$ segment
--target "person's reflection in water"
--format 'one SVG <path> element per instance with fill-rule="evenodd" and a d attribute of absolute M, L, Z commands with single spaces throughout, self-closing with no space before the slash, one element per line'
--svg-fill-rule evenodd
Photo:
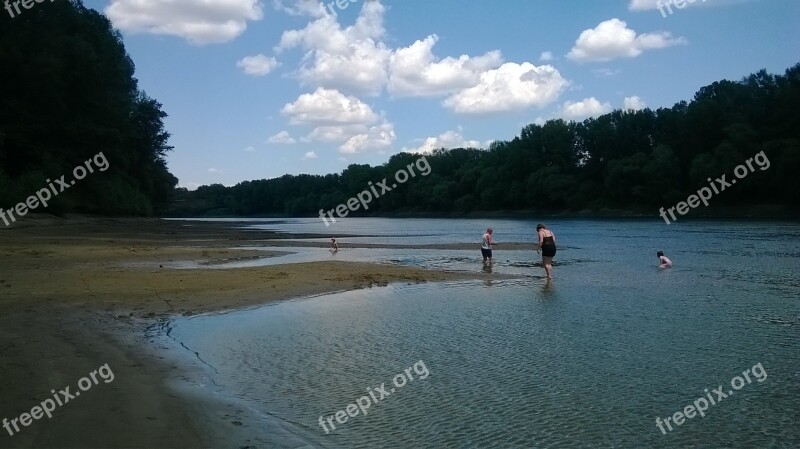
<path fill-rule="evenodd" d="M 484 264 L 482 268 L 482 272 L 484 273 L 491 274 L 493 268 L 491 264 Z M 484 279 L 484 284 L 491 287 L 493 285 L 492 283 L 492 279 Z"/>
<path fill-rule="evenodd" d="M 555 293 L 554 284 L 552 280 L 553 279 L 546 279 L 546 280 L 542 287 L 542 296 L 545 298 L 551 299 L 554 297 Z"/>

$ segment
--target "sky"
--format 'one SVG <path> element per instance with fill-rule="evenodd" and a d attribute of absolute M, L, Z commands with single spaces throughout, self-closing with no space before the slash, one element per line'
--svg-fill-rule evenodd
<path fill-rule="evenodd" d="M 760 69 L 779 74 L 800 61 L 800 2 L 793 0 L 371 0 L 241 0 L 84 0 L 84 5 L 105 13 L 123 36 L 127 50 L 135 64 L 139 87 L 164 106 L 166 130 L 171 133 L 168 167 L 183 188 L 211 184 L 234 185 L 242 181 L 273 178 L 288 174 L 337 174 L 351 164 L 381 165 L 399 151 L 427 153 L 434 149 L 461 147 L 487 148 L 493 140 L 512 140 L 524 126 L 556 118 L 578 121 L 618 109 L 660 108 L 691 100 L 698 88 L 722 79 L 737 80 Z"/>

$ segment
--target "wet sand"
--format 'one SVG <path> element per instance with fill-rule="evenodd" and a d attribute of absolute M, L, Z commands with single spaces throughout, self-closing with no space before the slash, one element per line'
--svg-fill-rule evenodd
<path fill-rule="evenodd" d="M 183 263 L 213 265 L 250 258 L 277 257 L 282 253 L 237 249 L 243 246 L 287 246 L 286 238 L 327 238 L 320 235 L 291 235 L 231 228 L 229 224 L 166 221 L 154 219 L 113 219 L 33 217 L 12 228 L 0 228 L 0 371 L 0 418 L 12 420 L 53 395 L 48 392 L 70 386 L 75 392 L 78 380 L 107 362 L 115 377 L 111 383 L 100 382 L 81 396 L 58 408 L 50 420 L 45 416 L 12 435 L 0 428 L 0 447 L 263 447 L 259 434 L 285 432 L 279 427 L 265 428 L 258 414 L 222 398 L 211 399 L 196 386 L 208 381 L 201 365 L 186 351 L 176 354 L 149 330 L 177 315 L 188 315 L 253 306 L 284 299 L 403 282 L 422 282 L 499 277 L 483 273 L 451 273 L 391 265 L 333 261 L 232 269 L 217 268 L 177 269 L 168 267 Z M 289 447 L 300 445 L 287 433 L 285 441 Z"/>

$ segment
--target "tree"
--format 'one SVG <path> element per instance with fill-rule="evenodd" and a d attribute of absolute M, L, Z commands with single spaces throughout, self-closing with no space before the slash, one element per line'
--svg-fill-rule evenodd
<path fill-rule="evenodd" d="M 166 116 L 159 103 L 137 88 L 133 64 L 125 49 L 121 36 L 102 13 L 84 7 L 80 0 L 56 2 L 46 2 L 16 17 L 0 14 L 0 85 L 4 85 L 4 107 L 0 109 L 0 188 L 8 194 L 2 195 L 3 206 L 18 202 L 46 185 L 46 180 L 64 175 L 69 178 L 74 167 L 102 152 L 110 164 L 107 171 L 93 173 L 62 194 L 54 198 L 48 212 L 80 211 L 108 214 L 149 214 L 172 198 L 177 180 L 166 168 L 169 135 L 164 129 L 163 120 Z"/>

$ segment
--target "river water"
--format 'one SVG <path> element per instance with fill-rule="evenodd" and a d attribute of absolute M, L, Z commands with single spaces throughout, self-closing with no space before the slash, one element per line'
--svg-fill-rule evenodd
<path fill-rule="evenodd" d="M 669 225 L 653 220 L 559 220 L 546 223 L 558 239 L 554 282 L 547 283 L 532 251 L 502 251 L 502 242 L 531 242 L 537 223 L 523 220 L 346 219 L 327 228 L 318 220 L 253 221 L 250 226 L 287 232 L 335 233 L 342 242 L 421 244 L 424 248 L 344 250 L 333 256 L 327 250 L 303 248 L 283 261 L 327 260 L 331 257 L 463 271 L 482 271 L 479 238 L 487 225 L 494 227 L 496 241 L 494 273 L 516 275 L 511 279 L 420 284 L 400 284 L 292 300 L 251 309 L 174 320 L 171 335 L 214 368 L 215 388 L 292 427 L 311 447 L 386 448 L 487 448 L 800 447 L 800 226 L 795 222 L 691 221 Z M 703 416 L 673 417 L 701 398 L 708 404 Z M 475 243 L 475 250 L 427 250 L 424 244 Z M 369 408 L 344 418 L 347 406 L 369 398 Z M 664 250 L 675 268 L 660 271 L 655 251 Z M 262 263 L 281 263 L 278 257 Z"/>

